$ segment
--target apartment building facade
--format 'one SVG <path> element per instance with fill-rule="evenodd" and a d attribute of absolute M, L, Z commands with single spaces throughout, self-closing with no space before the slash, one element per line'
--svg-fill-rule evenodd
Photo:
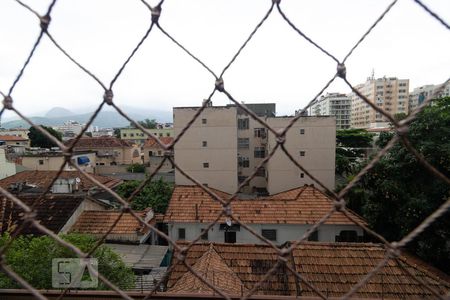
<path fill-rule="evenodd" d="M 315 100 L 310 109 L 310 116 L 336 116 L 336 129 L 346 129 L 350 128 L 351 108 L 351 99 L 348 95 L 339 93 L 328 93 L 325 95 L 323 95 L 319 98 Z"/>
<path fill-rule="evenodd" d="M 120 128 L 120 138 L 129 142 L 137 144 L 144 144 L 147 139 L 149 138 L 148 135 L 141 131 L 140 129 L 136 128 Z M 159 128 L 149 129 L 147 130 L 149 131 L 155 136 L 160 138 L 163 137 L 172 137 L 174 136 L 174 132 L 173 128 L 169 127 L 164 127 L 160 126 Z"/>
<path fill-rule="evenodd" d="M 375 79 L 373 76 L 368 78 L 366 82 L 358 85 L 355 88 L 362 94 L 372 103 L 393 115 L 399 113 L 403 113 L 408 114 L 409 90 L 409 79 L 399 79 L 395 77 L 385 77 Z M 373 123 L 386 122 L 387 120 L 383 115 L 377 112 L 365 102 L 355 93 L 351 93 L 350 96 L 352 101 L 351 120 L 351 127 L 356 128 L 369 128 Z"/>
<path fill-rule="evenodd" d="M 276 144 L 275 138 L 264 126 L 254 119 L 243 110 L 233 105 L 207 107 L 175 146 L 175 162 L 188 174 L 200 182 L 217 189 L 229 193 L 233 193 L 237 191 L 239 185 L 251 177 L 253 178 L 241 188 L 240 192 L 248 194 L 271 194 L 312 183 L 311 179 L 303 173 L 280 151 L 266 164 L 258 168 Z M 302 161 L 317 178 L 325 183 L 328 188 L 334 188 L 335 127 L 335 117 L 301 117 L 287 133 L 286 147 L 298 161 Z M 275 116 L 275 104 L 248 104 L 246 107 L 265 120 L 269 125 L 279 129 L 286 127 L 293 117 L 285 117 L 281 118 Z M 200 107 L 180 107 L 174 109 L 174 125 L 175 135 L 178 135 Z M 192 181 L 176 170 L 175 175 L 175 181 L 177 185 L 193 185 Z"/>

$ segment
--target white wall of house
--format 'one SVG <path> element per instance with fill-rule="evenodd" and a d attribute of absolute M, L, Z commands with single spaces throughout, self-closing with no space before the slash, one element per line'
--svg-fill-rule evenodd
<path fill-rule="evenodd" d="M 0 179 L 2 179 L 16 174 L 16 168 L 14 163 L 11 163 L 6 160 L 5 151 L 4 149 L 0 148 Z"/>
<path fill-rule="evenodd" d="M 281 244 L 288 241 L 299 240 L 312 225 L 300 224 L 246 224 L 260 235 L 263 229 L 275 229 L 277 233 L 277 241 L 272 241 L 277 244 Z M 169 224 L 169 237 L 174 240 L 179 240 L 179 228 L 185 228 L 185 240 L 190 241 L 195 239 L 209 224 L 205 223 L 178 223 L 174 224 Z M 318 241 L 323 242 L 335 242 L 335 238 L 342 230 L 352 230 L 356 231 L 358 236 L 363 236 L 363 230 L 361 227 L 354 225 L 323 225 L 319 227 L 318 234 Z M 243 227 L 240 227 L 240 230 L 236 232 L 236 243 L 264 244 L 263 242 Z M 208 233 L 208 241 L 217 242 L 224 242 L 224 231 L 220 229 L 220 225 L 216 223 Z"/>

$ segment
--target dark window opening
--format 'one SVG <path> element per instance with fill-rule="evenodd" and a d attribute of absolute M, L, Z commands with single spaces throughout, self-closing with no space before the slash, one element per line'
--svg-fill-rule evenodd
<path fill-rule="evenodd" d="M 205 168 L 209 168 L 209 163 L 205 162 L 204 164 L 203 162 L 203 167 Z"/>
<path fill-rule="evenodd" d="M 316 230 L 310 234 L 308 238 L 308 241 L 318 241 L 318 230 Z"/>
<path fill-rule="evenodd" d="M 227 231 L 225 232 L 224 233 L 224 242 L 227 243 L 236 243 L 236 232 L 232 231 Z"/>
<path fill-rule="evenodd" d="M 180 240 L 184 240 L 186 237 L 186 232 L 185 228 L 178 228 L 178 239 Z"/>
<path fill-rule="evenodd" d="M 277 231 L 274 229 L 262 229 L 261 234 L 263 237 L 271 241 L 276 241 L 277 239 Z"/>
<path fill-rule="evenodd" d="M 335 237 L 335 241 L 338 242 L 357 242 L 359 241 L 357 233 L 355 230 L 342 230 L 339 235 Z"/>
<path fill-rule="evenodd" d="M 208 240 L 208 230 L 207 232 L 206 228 L 202 229 L 201 230 L 201 234 L 202 232 L 201 237 L 201 239 L 204 240 Z"/>

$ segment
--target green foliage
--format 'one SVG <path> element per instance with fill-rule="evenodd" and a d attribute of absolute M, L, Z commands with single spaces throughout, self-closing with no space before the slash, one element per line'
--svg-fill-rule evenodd
<path fill-rule="evenodd" d="M 148 119 L 148 118 L 142 121 L 138 121 L 137 123 L 143 127 L 149 129 L 156 129 L 157 125 L 157 123 L 156 119 Z M 135 127 L 133 123 L 130 123 L 130 127 Z"/>
<path fill-rule="evenodd" d="M 136 195 L 133 199 L 131 205 L 132 209 L 139 210 L 143 210 L 146 208 L 151 207 L 154 212 L 161 213 L 165 213 L 169 203 L 173 189 L 173 185 L 169 183 L 164 181 L 161 177 L 159 180 L 150 182 L 143 188 L 141 192 Z M 140 184 L 142 182 L 136 181 L 128 181 L 124 183 L 117 187 L 117 193 L 124 198 L 128 198 L 132 193 Z"/>
<path fill-rule="evenodd" d="M 6 263 L 18 274 L 34 287 L 40 289 L 52 289 L 52 258 L 77 258 L 78 256 L 70 250 L 62 246 L 52 238 L 48 236 L 35 237 L 31 236 L 18 236 L 12 243 L 5 256 Z M 103 244 L 94 251 L 93 256 L 98 259 L 98 271 L 113 283 L 123 289 L 128 289 L 134 287 L 134 275 L 131 269 L 124 264 L 119 255 L 112 251 L 112 249 Z M 86 253 L 94 247 L 96 241 L 92 236 L 77 234 L 60 235 L 64 240 L 69 242 Z M 0 272 L 0 288 L 20 288 L 19 284 L 10 278 L 5 274 Z M 9 241 L 10 237 L 6 234 L 0 237 L 0 247 Z M 110 289 L 100 279 L 97 289 L 101 290 Z"/>
<path fill-rule="evenodd" d="M 373 133 L 369 133 L 363 129 L 346 129 L 344 130 L 337 130 L 336 135 L 336 173 L 341 175 L 350 174 L 354 167 L 356 161 L 364 156 L 366 152 L 365 148 L 372 148 Z"/>
<path fill-rule="evenodd" d="M 145 166 L 142 164 L 135 163 L 137 164 L 132 164 L 127 167 L 127 171 L 131 173 L 145 173 Z"/>
<path fill-rule="evenodd" d="M 29 131 L 28 136 L 30 140 L 30 146 L 33 147 L 49 148 L 57 146 L 57 145 L 50 140 L 43 134 L 39 131 L 33 127 L 30 127 Z M 40 125 L 40 126 L 60 141 L 62 140 L 62 134 L 59 132 L 50 127 L 45 127 L 47 126 Z"/>
<path fill-rule="evenodd" d="M 450 187 L 444 182 L 426 171 L 413 155 L 399 142 L 389 151 L 371 171 L 367 173 L 347 197 L 348 206 L 365 217 L 373 229 L 389 240 L 399 240 L 419 225 L 425 218 L 431 214 L 449 197 Z M 433 102 L 433 106 L 427 108 L 417 116 L 416 120 L 410 124 L 408 137 L 412 144 L 425 158 L 430 163 L 446 176 L 450 177 L 450 98 L 447 97 Z M 409 244 L 408 248 L 422 258 L 448 273 L 450 272 L 450 249 L 447 244 L 450 239 L 450 219 L 447 214 L 435 222 Z M 386 134 L 377 142 L 382 146 L 388 142 L 390 135 Z"/>

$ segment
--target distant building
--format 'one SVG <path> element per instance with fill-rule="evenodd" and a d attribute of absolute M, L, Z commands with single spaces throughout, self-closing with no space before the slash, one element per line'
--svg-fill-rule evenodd
<path fill-rule="evenodd" d="M 300 239 L 312 225 L 319 221 L 323 216 L 333 208 L 333 201 L 321 191 L 312 186 L 303 186 L 266 197 L 242 198 L 235 199 L 231 205 L 233 213 L 239 220 L 264 237 L 276 244 L 281 244 L 288 241 Z M 164 223 L 168 224 L 169 236 L 172 240 L 182 240 L 191 241 L 201 234 L 204 229 L 217 218 L 223 209 L 221 204 L 197 186 L 176 186 L 164 218 Z M 364 230 L 349 219 L 341 212 L 336 212 L 311 235 L 308 240 L 330 242 L 362 242 L 364 238 Z M 202 235 L 202 241 L 233 243 L 243 243 L 262 244 L 263 242 L 250 232 L 233 221 L 223 216 L 210 230 Z M 221 198 L 228 200 L 231 195 L 217 190 L 212 190 Z M 354 218 L 365 224 L 365 220 L 350 211 Z"/>
<path fill-rule="evenodd" d="M 76 151 L 94 151 L 96 154 L 96 165 L 104 166 L 119 165 L 137 163 L 142 163 L 141 159 L 140 148 L 124 140 L 113 137 L 84 137 L 79 139 L 74 149 Z M 67 144 L 71 143 L 70 139 Z"/>
<path fill-rule="evenodd" d="M 12 175 L 16 174 L 16 167 L 14 163 L 11 163 L 6 160 L 6 156 L 5 149 L 1 148 L 0 149 L 0 180 L 6 177 L 12 176 Z"/>
<path fill-rule="evenodd" d="M 28 138 L 24 138 L 19 136 L 9 135 L 0 135 L 0 146 L 4 145 L 9 146 L 18 147 L 22 148 L 29 147 L 30 143 Z"/>
<path fill-rule="evenodd" d="M 240 191 L 244 193 L 271 194 L 313 182 L 279 151 L 268 163 L 257 170 L 256 169 L 276 144 L 275 138 L 265 127 L 251 117 L 243 110 L 234 105 L 206 107 L 202 113 L 175 145 L 175 162 L 188 174 L 203 183 L 214 188 L 230 193 L 236 192 L 238 186 L 256 171 L 255 175 Z M 301 117 L 288 132 L 286 146 L 297 161 L 301 163 L 330 189 L 334 189 L 334 165 L 336 120 L 332 117 Z M 279 129 L 286 127 L 293 117 L 275 117 L 275 104 L 246 104 L 247 108 L 265 120 L 269 125 Z M 200 108 L 196 107 L 175 107 L 174 112 L 174 125 L 175 135 L 179 134 Z M 178 185 L 187 185 L 194 183 L 176 170 L 174 179 Z"/>
<path fill-rule="evenodd" d="M 15 136 L 20 137 L 26 139 L 30 138 L 28 137 L 29 129 L 22 128 L 18 128 L 8 129 L 0 128 L 0 135 L 3 136 Z"/>
<path fill-rule="evenodd" d="M 120 138 L 127 141 L 138 144 L 144 144 L 145 142 L 149 137 L 145 134 L 140 129 L 136 128 L 120 128 Z M 152 129 L 148 129 L 154 136 L 159 137 L 174 137 L 174 129 L 171 127 L 165 127 L 161 125 L 159 128 Z"/>
<path fill-rule="evenodd" d="M 81 133 L 86 124 L 82 124 L 76 121 L 70 120 L 65 122 L 63 123 L 65 124 L 57 126 L 53 126 L 53 128 L 61 133 L 62 133 L 62 140 L 65 141 L 74 138 Z"/>
<path fill-rule="evenodd" d="M 386 78 L 386 77 L 376 79 L 373 77 L 369 77 L 365 83 L 356 86 L 354 87 L 372 103 L 393 115 L 400 113 L 408 114 L 409 88 L 409 79 L 399 79 L 395 77 Z M 387 120 L 384 116 L 376 111 L 371 107 L 355 93 L 351 93 L 350 96 L 352 100 L 351 115 L 351 127 L 356 128 L 369 128 L 371 123 L 386 122 Z"/>
<path fill-rule="evenodd" d="M 350 128 L 351 106 L 351 98 L 345 94 L 335 93 L 328 93 L 324 96 L 322 96 L 314 101 L 310 109 L 310 116 L 336 116 L 336 129 L 346 129 Z"/>
<path fill-rule="evenodd" d="M 409 111 L 411 112 L 423 103 L 428 97 L 432 97 L 432 95 L 436 92 L 435 98 L 439 98 L 446 97 L 450 96 L 450 82 L 442 87 L 442 85 L 426 85 L 414 88 L 413 92 L 410 92 L 409 99 Z M 442 90 L 438 92 L 441 87 Z"/>
<path fill-rule="evenodd" d="M 34 152 L 36 153 L 28 152 L 22 156 L 22 165 L 29 170 L 48 171 L 56 171 L 60 169 L 65 160 L 64 154 L 60 151 L 46 151 L 44 152 Z M 95 173 L 96 159 L 96 153 L 92 151 L 88 151 L 84 152 L 74 152 L 71 158 L 72 163 L 76 165 L 86 172 L 91 173 Z M 72 171 L 77 170 L 69 164 L 66 164 L 62 170 L 68 171 Z"/>
<path fill-rule="evenodd" d="M 98 128 L 98 126 L 94 126 L 92 131 L 90 132 L 93 138 L 94 137 L 113 137 L 114 135 L 114 129 L 110 128 Z"/>
<path fill-rule="evenodd" d="M 144 164 L 150 168 L 149 170 L 151 174 L 159 165 L 165 156 L 165 150 L 152 138 L 148 138 L 150 139 L 146 140 L 142 148 Z M 166 171 L 173 170 L 172 163 L 168 160 L 166 160 L 163 165 L 159 170 L 162 172 Z M 159 137 L 159 141 L 165 145 L 168 145 L 172 143 L 174 139 L 173 137 Z M 171 153 L 172 160 L 173 158 L 173 150 Z"/>

